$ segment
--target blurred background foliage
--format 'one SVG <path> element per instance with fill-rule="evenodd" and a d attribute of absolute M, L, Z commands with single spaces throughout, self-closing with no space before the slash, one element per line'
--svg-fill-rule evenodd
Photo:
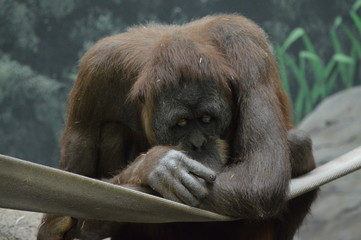
<path fill-rule="evenodd" d="M 361 0 L 260 0 L 256 1 L 238 0 L 185 0 L 181 1 L 171 0 L 109 0 L 105 1 L 87 0 L 0 0 L 0 153 L 52 166 L 57 166 L 58 150 L 58 141 L 64 121 L 66 100 L 76 75 L 78 60 L 96 41 L 103 37 L 122 32 L 129 26 L 150 22 L 169 23 L 181 23 L 210 14 L 225 13 L 239 13 L 251 19 L 264 28 L 268 34 L 279 62 L 282 81 L 291 98 L 295 112 L 294 121 L 298 122 L 308 113 L 325 97 L 337 91 L 360 84 L 360 64 L 361 52 L 360 37 L 361 29 L 360 10 Z"/>

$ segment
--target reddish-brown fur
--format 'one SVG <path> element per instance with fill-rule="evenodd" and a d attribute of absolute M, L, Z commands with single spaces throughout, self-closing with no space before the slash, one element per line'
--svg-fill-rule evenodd
<path fill-rule="evenodd" d="M 61 169 L 96 178 L 110 178 L 120 170 L 120 174 L 108 181 L 121 185 L 134 184 L 145 188 L 148 168 L 146 164 L 153 164 L 167 152 L 167 147 L 155 146 L 156 142 L 151 125 L 155 97 L 165 88 L 176 87 L 181 80 L 198 81 L 214 81 L 225 90 L 233 110 L 232 133 L 227 139 L 227 143 L 220 147 L 224 152 L 227 147 L 228 159 L 223 170 L 218 176 L 207 201 L 201 207 L 236 217 L 245 217 L 249 220 L 221 223 L 127 224 L 119 224 L 118 237 L 122 239 L 213 239 L 222 236 L 226 239 L 291 239 L 306 214 L 314 195 L 310 194 L 304 203 L 301 198 L 286 205 L 285 197 L 292 166 L 292 177 L 314 168 L 311 145 L 302 141 L 293 145 L 288 145 L 287 132 L 292 126 L 290 119 L 288 100 L 280 84 L 276 62 L 270 50 L 266 35 L 257 25 L 243 17 L 235 15 L 209 16 L 182 26 L 147 25 L 131 28 L 125 33 L 103 39 L 88 51 L 81 61 L 78 78 L 71 93 L 68 108 L 68 116 L 61 145 Z M 307 159 L 302 158 L 308 154 Z M 149 151 L 144 155 L 139 154 Z"/>

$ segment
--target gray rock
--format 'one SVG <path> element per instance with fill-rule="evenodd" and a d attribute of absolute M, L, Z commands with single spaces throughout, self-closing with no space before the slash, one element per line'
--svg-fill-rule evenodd
<path fill-rule="evenodd" d="M 313 141 L 314 151 L 314 155 L 318 165 L 321 165 L 361 145 L 361 87 L 351 89 L 340 92 L 324 100 L 310 115 L 305 118 L 298 127 L 310 133 Z M 357 240 L 361 239 L 361 170 L 360 170 L 321 187 L 318 197 L 311 210 L 311 215 L 307 218 L 305 223 L 299 232 L 297 239 L 319 240 L 328 239 Z"/>
<path fill-rule="evenodd" d="M 21 211 L 5 209 L 0 209 L 0 240 L 32 240 L 36 239 L 37 230 L 41 220 L 42 214 L 38 213 Z"/>

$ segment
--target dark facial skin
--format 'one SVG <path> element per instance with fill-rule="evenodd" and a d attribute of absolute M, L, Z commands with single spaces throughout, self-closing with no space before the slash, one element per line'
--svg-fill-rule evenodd
<path fill-rule="evenodd" d="M 225 165 L 227 158 L 227 143 L 224 139 L 228 134 L 232 116 L 232 112 L 222 87 L 211 81 L 182 81 L 179 86 L 167 88 L 155 99 L 152 126 L 156 141 L 156 146 L 145 155 L 143 168 L 149 171 L 144 181 L 154 190 L 164 197 L 178 202 L 182 202 L 192 206 L 198 206 L 208 194 L 208 183 L 212 184 L 216 178 L 216 174 Z M 171 148 L 158 156 L 164 149 Z"/>
<path fill-rule="evenodd" d="M 211 82 L 207 81 L 193 81 L 182 83 L 179 87 L 166 89 L 155 101 L 155 108 L 153 122 L 153 127 L 156 139 L 159 145 L 168 145 L 175 146 L 189 157 L 216 171 L 220 169 L 224 163 L 221 157 L 220 140 L 228 135 L 229 127 L 232 117 L 232 113 L 222 88 Z"/>

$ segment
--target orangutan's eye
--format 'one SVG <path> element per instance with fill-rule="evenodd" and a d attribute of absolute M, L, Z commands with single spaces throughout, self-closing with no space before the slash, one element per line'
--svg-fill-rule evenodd
<path fill-rule="evenodd" d="M 183 127 L 187 125 L 187 120 L 185 119 L 180 119 L 177 123 L 178 126 Z"/>
<path fill-rule="evenodd" d="M 209 115 L 203 115 L 201 119 L 203 123 L 210 123 L 212 119 L 213 118 Z"/>

